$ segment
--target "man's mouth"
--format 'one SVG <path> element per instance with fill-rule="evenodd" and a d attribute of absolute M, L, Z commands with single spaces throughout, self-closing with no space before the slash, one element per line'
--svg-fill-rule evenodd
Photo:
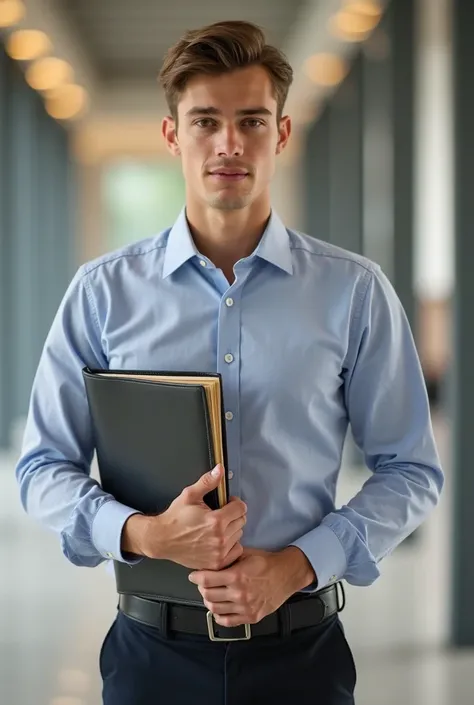
<path fill-rule="evenodd" d="M 224 168 L 211 171 L 210 174 L 213 178 L 223 181 L 239 181 L 244 179 L 248 176 L 248 172 L 243 170 L 237 169 L 233 169 Z"/>

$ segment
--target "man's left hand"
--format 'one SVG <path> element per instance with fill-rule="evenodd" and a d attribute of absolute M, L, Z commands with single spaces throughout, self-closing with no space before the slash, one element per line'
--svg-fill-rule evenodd
<path fill-rule="evenodd" d="M 244 554 L 230 567 L 219 571 L 205 570 L 192 572 L 189 577 L 190 581 L 196 584 L 203 598 L 205 605 L 214 616 L 216 623 L 225 627 L 232 627 L 244 624 L 255 624 L 269 614 L 277 610 L 291 595 L 305 587 L 315 579 L 314 572 L 304 554 L 297 547 L 291 547 L 279 552 L 271 552 L 250 548 L 244 548 Z"/>

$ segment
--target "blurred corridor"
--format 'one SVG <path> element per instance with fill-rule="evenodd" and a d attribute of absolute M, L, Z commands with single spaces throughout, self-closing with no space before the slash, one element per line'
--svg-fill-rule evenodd
<path fill-rule="evenodd" d="M 62 555 L 58 538 L 39 526 L 22 509 L 14 475 L 34 376 L 47 332 L 67 286 L 82 263 L 170 227 L 183 205 L 184 185 L 179 162 L 168 155 L 161 138 L 161 117 L 168 112 L 156 78 L 166 48 L 187 29 L 223 19 L 245 19 L 263 26 L 270 41 L 283 49 L 296 72 L 286 110 L 294 122 L 290 147 L 279 159 L 273 187 L 273 204 L 286 225 L 378 261 L 394 285 L 412 326 L 431 402 L 434 428 L 447 479 L 442 501 L 428 521 L 383 561 L 381 577 L 369 589 L 346 585 L 347 605 L 342 617 L 358 670 L 357 705 L 471 705 L 474 700 L 474 567 L 472 556 L 474 477 L 471 467 L 472 439 L 474 277 L 469 271 L 474 257 L 472 179 L 474 102 L 472 29 L 474 4 L 460 0 L 241 0 L 239 4 L 179 0 L 167 5 L 158 0 L 0 0 L 0 527 L 0 705 L 96 705 L 100 702 L 99 649 L 117 608 L 114 579 L 103 565 L 91 571 L 73 566 Z M 356 494 L 369 473 L 349 436 L 338 495 L 339 506 Z"/>

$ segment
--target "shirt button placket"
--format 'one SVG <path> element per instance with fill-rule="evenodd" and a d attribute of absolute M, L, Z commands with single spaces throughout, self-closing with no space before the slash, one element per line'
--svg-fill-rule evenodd
<path fill-rule="evenodd" d="M 228 477 L 232 482 L 232 494 L 239 495 L 240 491 L 240 454 L 239 405 L 240 383 L 239 359 L 240 347 L 240 314 L 239 307 L 240 287 L 232 289 L 232 296 L 227 296 L 221 300 L 218 327 L 218 371 L 222 374 L 223 394 L 224 398 L 228 457 Z"/>

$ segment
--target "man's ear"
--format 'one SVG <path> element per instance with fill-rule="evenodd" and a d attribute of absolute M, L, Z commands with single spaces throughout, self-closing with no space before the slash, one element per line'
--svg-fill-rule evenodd
<path fill-rule="evenodd" d="M 291 120 L 289 116 L 285 116 L 280 119 L 279 128 L 279 135 L 277 144 L 276 149 L 276 154 L 280 154 L 286 146 L 288 142 L 291 132 L 292 127 L 291 124 Z"/>
<path fill-rule="evenodd" d="M 174 119 L 170 116 L 166 116 L 162 121 L 162 134 L 166 144 L 167 148 L 174 157 L 180 155 L 180 151 L 178 139 L 177 134 L 177 127 Z"/>

